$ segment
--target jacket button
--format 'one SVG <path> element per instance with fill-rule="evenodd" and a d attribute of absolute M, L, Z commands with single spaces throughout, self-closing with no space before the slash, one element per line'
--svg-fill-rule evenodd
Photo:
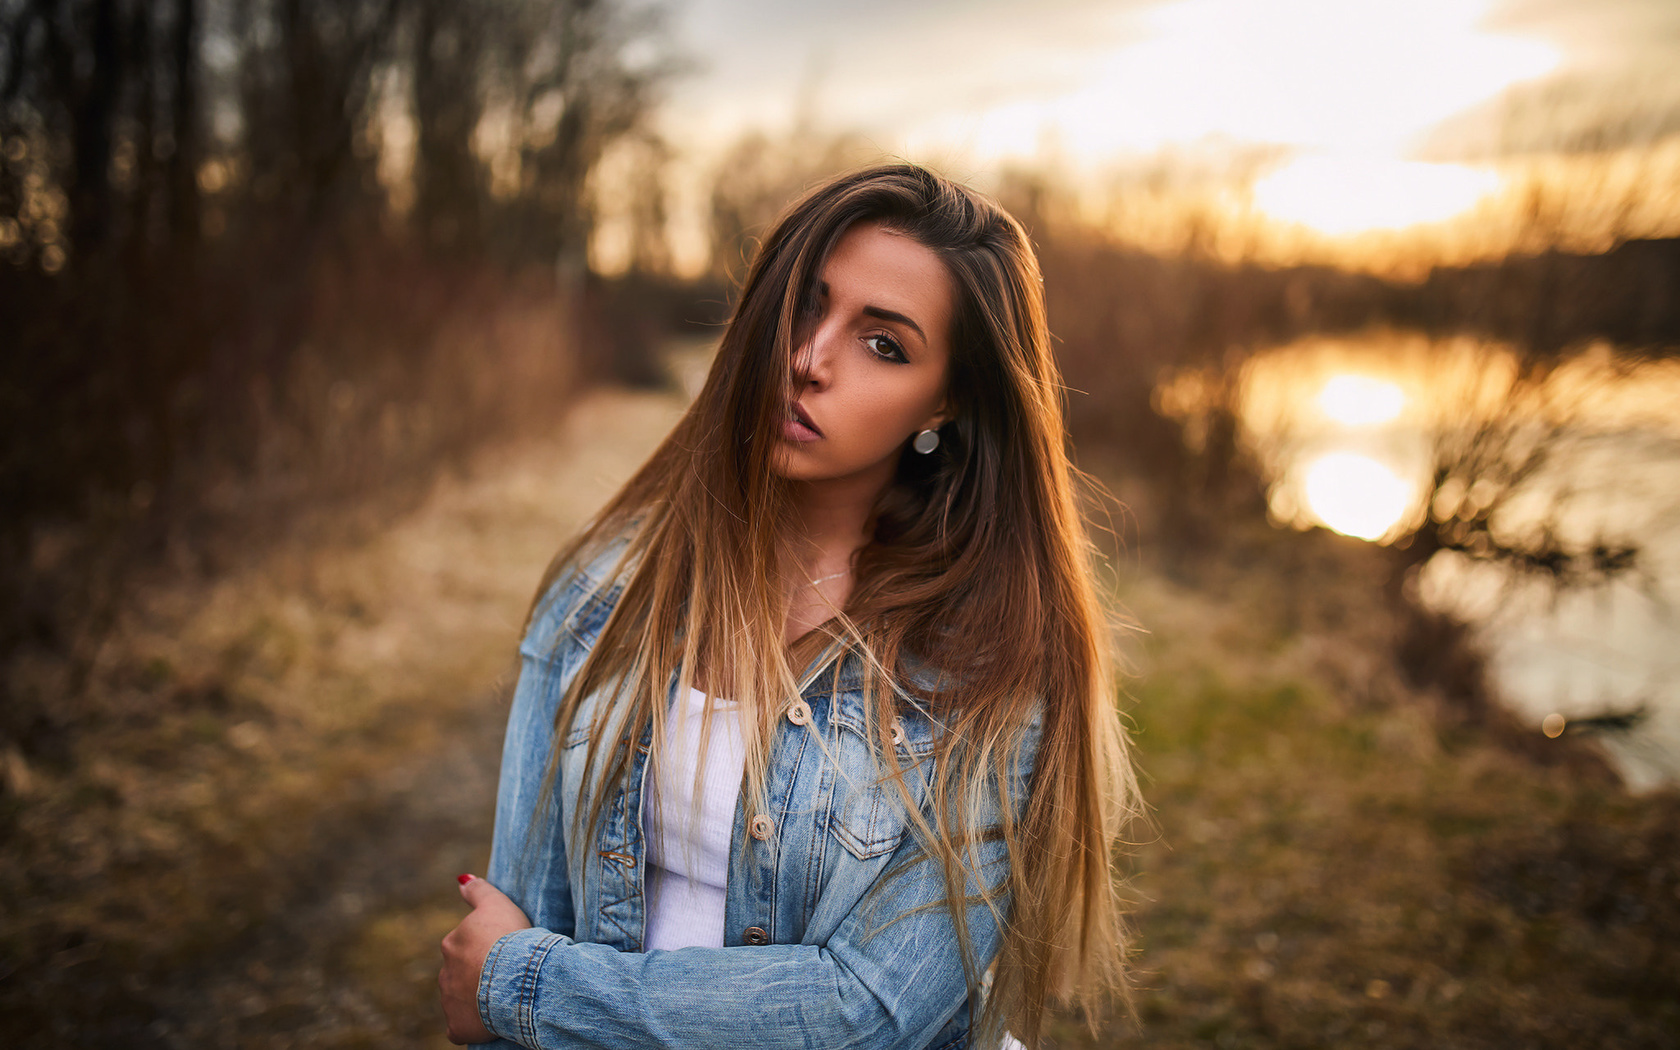
<path fill-rule="evenodd" d="M 790 707 L 787 714 L 788 719 L 792 724 L 801 726 L 806 725 L 811 721 L 811 711 L 808 705 L 802 700 L 797 700 Z"/>
<path fill-rule="evenodd" d="M 898 747 L 902 747 L 905 742 L 905 735 L 901 720 L 897 718 L 894 718 L 891 725 L 891 739 L 893 744 Z"/>
<path fill-rule="evenodd" d="M 749 824 L 749 832 L 752 837 L 758 840 L 767 840 L 771 835 L 774 829 L 774 823 L 768 816 L 760 814 L 753 817 Z"/>
<path fill-rule="evenodd" d="M 743 934 L 744 941 L 749 945 L 760 946 L 768 943 L 769 939 L 767 932 L 762 928 L 754 926 L 746 929 Z"/>

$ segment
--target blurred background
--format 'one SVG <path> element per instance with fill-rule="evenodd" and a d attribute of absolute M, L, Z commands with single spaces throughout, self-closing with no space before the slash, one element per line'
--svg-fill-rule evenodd
<path fill-rule="evenodd" d="M 61 1046 L 442 1047 L 435 944 L 461 915 L 451 876 L 484 867 L 512 647 L 544 562 L 670 428 L 701 376 L 757 236 L 794 195 L 826 175 L 892 157 L 922 162 L 997 195 L 1028 228 L 1041 255 L 1077 461 L 1116 500 L 1092 496 L 1125 672 L 1117 684 L 1154 814 L 1132 857 L 1138 982 L 1134 1014 L 1064 1020 L 1057 1046 L 1659 1047 L 1680 1033 L 1680 661 L 1680 9 L 1668 0 L 929 0 L 923 3 L 696 0 L 0 0 L 0 1031 Z"/>

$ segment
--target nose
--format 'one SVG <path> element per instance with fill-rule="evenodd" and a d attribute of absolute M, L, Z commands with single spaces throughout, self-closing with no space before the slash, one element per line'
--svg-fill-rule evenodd
<path fill-rule="evenodd" d="M 797 391 L 809 388 L 820 389 L 827 386 L 830 380 L 831 360 L 829 346 L 832 336 L 827 325 L 820 323 L 814 326 L 803 342 L 794 351 L 792 363 L 793 381 Z"/>

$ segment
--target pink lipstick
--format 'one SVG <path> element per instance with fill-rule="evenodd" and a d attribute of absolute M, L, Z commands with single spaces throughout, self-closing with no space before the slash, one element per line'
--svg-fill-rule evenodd
<path fill-rule="evenodd" d="M 823 435 L 806 410 L 797 401 L 790 404 L 789 417 L 784 423 L 783 436 L 788 440 L 803 443 L 819 440 Z"/>

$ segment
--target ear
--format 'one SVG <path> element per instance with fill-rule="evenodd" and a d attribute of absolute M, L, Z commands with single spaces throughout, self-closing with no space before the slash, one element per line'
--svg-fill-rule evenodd
<path fill-rule="evenodd" d="M 949 390 L 947 388 L 934 412 L 923 425 L 922 429 L 931 429 L 936 430 L 956 417 L 957 411 Z"/>

